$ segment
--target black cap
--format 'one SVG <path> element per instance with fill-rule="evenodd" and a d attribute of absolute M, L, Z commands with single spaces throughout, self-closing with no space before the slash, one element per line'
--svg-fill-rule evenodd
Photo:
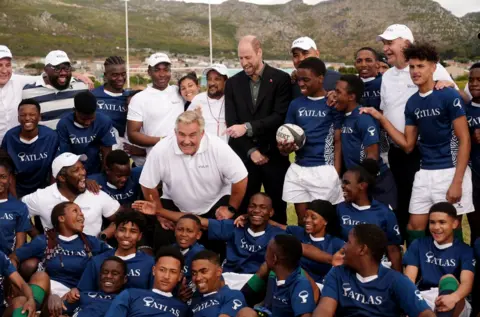
<path fill-rule="evenodd" d="M 96 98 L 91 92 L 87 91 L 83 92 L 81 92 L 74 96 L 74 106 L 76 111 L 83 114 L 91 114 L 95 113 L 97 106 L 96 102 Z"/>
<path fill-rule="evenodd" d="M 378 59 L 379 61 L 384 63 L 388 65 L 389 68 L 393 67 L 388 63 L 388 59 L 385 54 L 381 53 L 378 53 Z"/>

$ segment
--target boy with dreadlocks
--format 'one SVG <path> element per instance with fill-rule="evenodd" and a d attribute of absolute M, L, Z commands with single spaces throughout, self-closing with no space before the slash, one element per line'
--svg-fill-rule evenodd
<path fill-rule="evenodd" d="M 83 234 L 84 222 L 84 215 L 77 204 L 70 202 L 62 202 L 54 207 L 51 216 L 51 221 L 53 225 L 53 229 L 47 230 L 45 234 L 38 236 L 29 243 L 16 250 L 11 256 L 12 262 L 17 265 L 21 262 L 32 257 L 40 259 L 39 270 L 44 271 L 50 276 L 51 281 L 50 283 L 51 293 L 60 296 L 64 295 L 77 285 L 79 280 L 88 261 L 93 256 L 102 253 L 110 249 L 108 245 L 94 237 Z"/>
<path fill-rule="evenodd" d="M 111 118 L 114 127 L 117 131 L 120 138 L 125 137 L 127 110 L 127 104 L 128 92 L 123 90 L 126 80 L 126 68 L 124 59 L 119 56 L 109 56 L 104 63 L 104 85 L 97 88 L 92 91 L 93 95 L 97 98 L 97 111 Z"/>

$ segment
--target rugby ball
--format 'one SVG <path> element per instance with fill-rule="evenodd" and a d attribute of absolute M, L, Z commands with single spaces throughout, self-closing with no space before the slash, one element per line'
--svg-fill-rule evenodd
<path fill-rule="evenodd" d="M 291 124 L 284 124 L 278 128 L 276 135 L 276 139 L 278 143 L 295 143 L 299 149 L 303 147 L 306 141 L 306 137 L 303 129 L 297 125 Z"/>

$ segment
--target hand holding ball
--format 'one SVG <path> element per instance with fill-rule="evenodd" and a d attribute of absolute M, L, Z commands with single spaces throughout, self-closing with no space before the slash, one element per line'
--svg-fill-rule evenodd
<path fill-rule="evenodd" d="M 295 151 L 302 148 L 306 141 L 306 137 L 304 132 L 302 128 L 296 125 L 292 124 L 285 124 L 280 126 L 276 134 L 276 140 L 280 148 L 282 144 L 283 145 L 293 145 Z"/>

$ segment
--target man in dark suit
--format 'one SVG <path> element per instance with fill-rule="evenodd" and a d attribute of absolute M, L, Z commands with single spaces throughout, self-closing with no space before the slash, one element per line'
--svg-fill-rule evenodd
<path fill-rule="evenodd" d="M 283 185 L 286 172 L 289 166 L 288 156 L 282 156 L 277 148 L 276 137 L 276 131 L 284 123 L 285 117 L 291 98 L 291 87 L 289 75 L 264 63 L 262 57 L 262 50 L 260 42 L 255 36 L 245 36 L 239 41 L 238 54 L 243 71 L 230 78 L 226 83 L 225 94 L 225 108 L 227 127 L 227 133 L 230 137 L 229 144 L 245 163 L 249 173 L 247 191 L 240 209 L 241 212 L 246 212 L 247 206 L 251 196 L 261 190 L 262 183 L 266 192 L 272 199 L 275 212 L 273 220 L 286 224 L 286 204 L 282 199 Z"/>

